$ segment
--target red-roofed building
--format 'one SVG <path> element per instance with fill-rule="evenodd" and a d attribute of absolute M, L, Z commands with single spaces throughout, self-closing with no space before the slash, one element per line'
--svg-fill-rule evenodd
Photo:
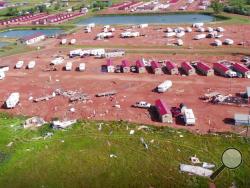
<path fill-rule="evenodd" d="M 29 45 L 34 44 L 41 41 L 45 39 L 46 36 L 44 36 L 46 35 L 40 32 L 37 32 L 37 33 L 27 36 L 24 37 L 20 39 L 21 42 L 26 44 Z"/>
<path fill-rule="evenodd" d="M 159 115 L 161 122 L 166 123 L 173 123 L 173 121 L 172 114 L 170 109 L 163 100 L 159 99 L 155 101 L 155 106 Z"/>
<path fill-rule="evenodd" d="M 226 66 L 224 64 L 218 63 L 214 63 L 213 66 L 214 71 L 215 71 L 221 75 L 227 77 L 230 73 L 230 69 Z"/>
<path fill-rule="evenodd" d="M 146 71 L 145 65 L 144 64 L 141 60 L 137 60 L 136 63 L 137 72 L 140 73 L 145 73 Z"/>
<path fill-rule="evenodd" d="M 130 72 L 130 66 L 128 61 L 126 60 L 122 60 L 122 69 L 124 73 Z"/>
<path fill-rule="evenodd" d="M 107 72 L 114 72 L 115 70 L 115 66 L 114 68 L 113 63 L 110 58 L 109 60 L 108 58 L 106 65 Z"/>
<path fill-rule="evenodd" d="M 152 61 L 151 63 L 151 67 L 155 75 L 156 74 L 162 74 L 162 69 L 159 63 L 155 61 Z"/>
<path fill-rule="evenodd" d="M 198 62 L 197 65 L 197 67 L 198 71 L 199 71 L 203 74 L 207 76 L 211 76 L 214 75 L 214 70 L 206 64 L 202 62 Z"/>
<path fill-rule="evenodd" d="M 191 66 L 189 62 L 184 61 L 181 65 L 181 67 L 183 70 L 188 76 L 193 75 L 195 74 L 195 70 L 194 67 Z"/>
<path fill-rule="evenodd" d="M 236 70 L 236 71 L 241 73 L 241 75 L 242 73 L 244 77 L 249 78 L 250 78 L 250 71 L 245 65 L 238 63 L 234 63 L 233 65 L 233 69 Z"/>
<path fill-rule="evenodd" d="M 167 71 L 172 75 L 175 75 L 179 74 L 178 67 L 176 64 L 170 61 L 166 61 L 165 63 Z"/>

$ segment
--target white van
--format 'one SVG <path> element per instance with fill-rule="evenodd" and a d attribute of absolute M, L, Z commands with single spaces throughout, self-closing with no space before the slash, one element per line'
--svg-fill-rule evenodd
<path fill-rule="evenodd" d="M 72 69 L 72 62 L 67 62 L 65 68 L 66 71 L 71 71 Z"/>
<path fill-rule="evenodd" d="M 80 71 L 85 71 L 86 65 L 85 67 L 85 63 L 80 63 L 78 69 Z"/>
<path fill-rule="evenodd" d="M 24 61 L 18 61 L 15 66 L 16 69 L 21 69 L 24 63 Z"/>

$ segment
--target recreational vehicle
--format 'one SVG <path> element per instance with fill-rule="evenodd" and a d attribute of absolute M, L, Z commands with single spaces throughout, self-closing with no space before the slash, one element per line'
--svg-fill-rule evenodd
<path fill-rule="evenodd" d="M 24 63 L 24 61 L 18 61 L 15 66 L 16 69 L 21 69 Z"/>
<path fill-rule="evenodd" d="M 168 90 L 168 89 L 172 87 L 172 81 L 168 80 L 165 81 L 159 85 L 157 87 L 157 91 L 160 93 L 162 93 Z"/>
<path fill-rule="evenodd" d="M 6 107 L 6 108 L 11 109 L 9 108 L 13 108 L 18 104 L 20 96 L 18 92 L 14 92 L 16 93 L 11 93 L 11 94 L 8 98 L 5 103 Z"/>

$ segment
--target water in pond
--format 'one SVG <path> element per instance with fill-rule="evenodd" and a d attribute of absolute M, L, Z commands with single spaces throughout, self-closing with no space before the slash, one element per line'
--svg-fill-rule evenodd
<path fill-rule="evenodd" d="M 43 29 L 41 30 L 11 30 L 3 32 L 0 33 L 0 37 L 16 38 L 20 38 L 22 37 L 31 35 L 38 32 L 41 32 L 48 36 L 51 36 L 57 34 L 63 33 L 63 30 L 59 29 Z"/>
<path fill-rule="evenodd" d="M 144 23 L 153 24 L 165 24 L 186 23 L 205 22 L 209 22 L 214 21 L 215 18 L 213 16 L 200 14 L 177 14 L 173 15 L 161 14 L 159 15 L 135 15 L 115 16 L 96 16 L 85 19 L 78 22 L 77 23 L 78 25 L 82 25 L 90 23 L 101 24 L 129 24 L 140 24 Z"/>
<path fill-rule="evenodd" d="M 4 47 L 9 45 L 11 43 L 5 42 L 0 42 L 0 48 Z"/>

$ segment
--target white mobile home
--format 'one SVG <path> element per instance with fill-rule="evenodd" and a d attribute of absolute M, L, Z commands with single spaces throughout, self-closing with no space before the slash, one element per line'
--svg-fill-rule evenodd
<path fill-rule="evenodd" d="M 10 109 L 8 108 L 13 108 L 18 104 L 20 96 L 18 92 L 14 92 L 16 93 L 11 93 L 11 94 L 8 98 L 5 103 L 6 107 L 6 108 Z"/>
<path fill-rule="evenodd" d="M 157 87 L 157 91 L 160 93 L 162 93 L 166 91 L 170 88 L 172 87 L 172 81 L 171 80 L 167 80 L 165 81 L 159 85 Z"/>
<path fill-rule="evenodd" d="M 197 35 L 193 38 L 196 40 L 198 40 L 206 38 L 206 34 L 200 34 L 198 35 Z"/>
<path fill-rule="evenodd" d="M 45 39 L 45 35 L 43 33 L 39 33 L 39 32 L 32 35 L 28 36 L 26 36 L 20 39 L 21 42 L 26 44 L 27 45 L 35 44 L 36 43 L 41 41 Z"/>
<path fill-rule="evenodd" d="M 62 39 L 61 41 L 61 45 L 65 45 L 67 43 L 67 39 Z"/>
<path fill-rule="evenodd" d="M 204 25 L 204 23 L 195 23 L 191 26 L 197 28 L 205 26 Z"/>
<path fill-rule="evenodd" d="M 72 62 L 67 62 L 65 66 L 65 70 L 67 71 L 71 71 L 72 69 Z"/>
<path fill-rule="evenodd" d="M 3 80 L 5 77 L 5 72 L 4 71 L 0 71 L 0 80 Z"/>
<path fill-rule="evenodd" d="M 35 67 L 36 63 L 35 61 L 30 61 L 28 64 L 27 68 L 29 69 L 33 69 Z"/>
<path fill-rule="evenodd" d="M 188 108 L 184 109 L 184 115 L 183 113 L 184 119 L 184 121 L 186 125 L 194 125 L 195 123 L 195 117 L 192 109 L 186 109 Z"/>
<path fill-rule="evenodd" d="M 53 59 L 50 64 L 53 65 L 59 65 L 63 63 L 64 62 L 64 58 L 62 57 L 58 57 L 54 59 Z"/>
<path fill-rule="evenodd" d="M 138 32 L 134 32 L 128 31 L 126 32 L 122 32 L 120 36 L 122 37 L 120 38 L 128 38 L 139 37 L 140 35 L 140 33 Z"/>
<path fill-rule="evenodd" d="M 233 43 L 235 42 L 231 39 L 225 39 L 224 44 L 229 45 L 235 44 Z"/>
<path fill-rule="evenodd" d="M 171 37 L 176 36 L 176 33 L 174 32 L 170 32 L 166 33 L 166 35 L 167 38 Z"/>
<path fill-rule="evenodd" d="M 71 39 L 70 44 L 73 45 L 76 43 L 76 39 Z"/>
<path fill-rule="evenodd" d="M 86 67 L 85 63 L 80 63 L 78 69 L 80 71 L 85 71 Z"/>
<path fill-rule="evenodd" d="M 24 63 L 24 61 L 18 61 L 15 66 L 16 69 L 21 69 Z"/>

